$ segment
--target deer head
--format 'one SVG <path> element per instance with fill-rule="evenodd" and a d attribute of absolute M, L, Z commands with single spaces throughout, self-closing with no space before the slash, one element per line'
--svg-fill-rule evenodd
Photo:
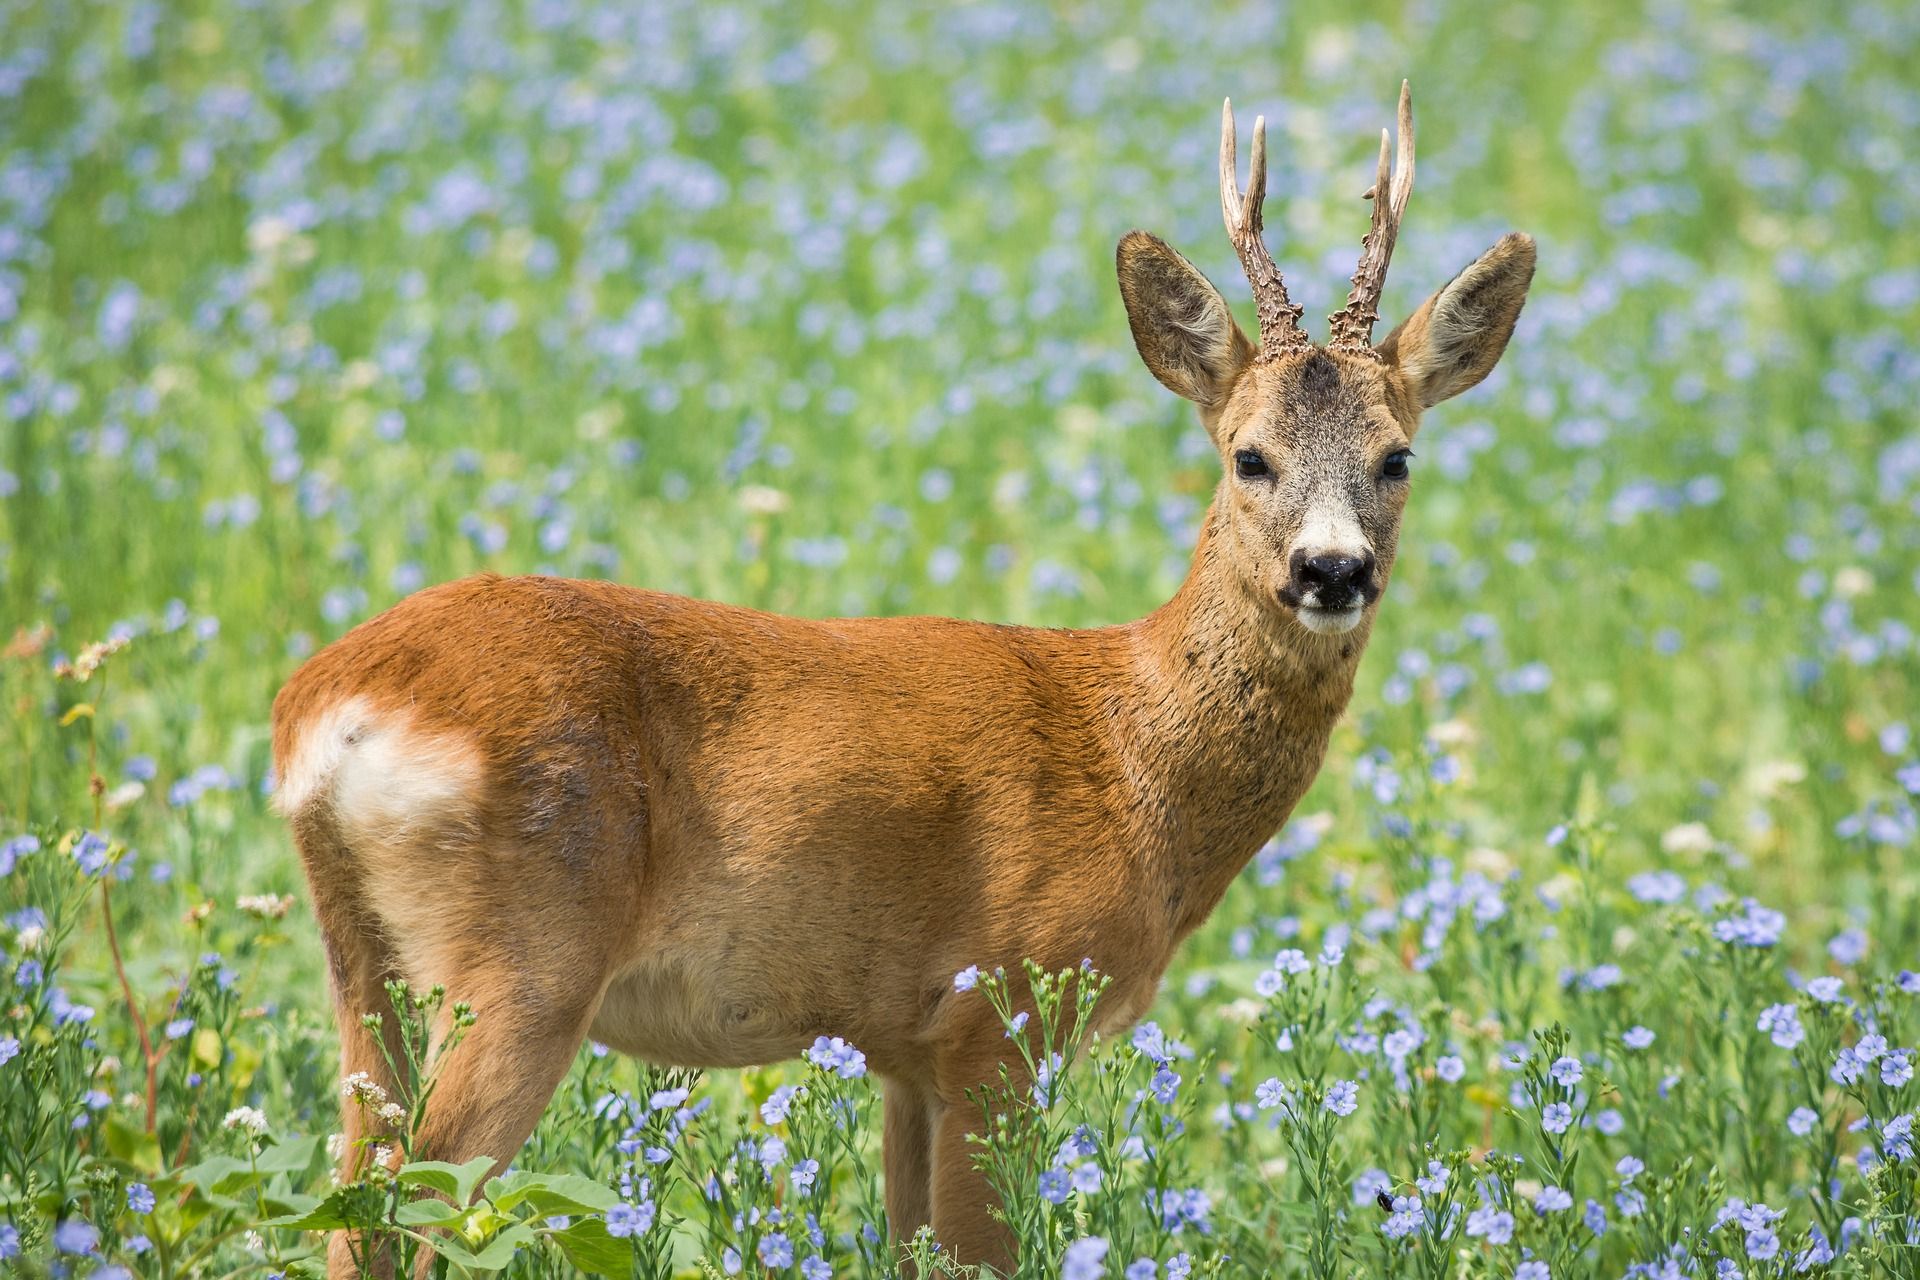
<path fill-rule="evenodd" d="M 1372 219 L 1345 307 L 1332 316 L 1327 345 L 1312 344 L 1263 240 L 1261 213 L 1266 184 L 1264 118 L 1255 123 L 1248 186 L 1237 188 L 1235 131 L 1230 100 L 1223 108 L 1220 166 L 1221 203 L 1227 230 L 1252 286 L 1259 320 L 1259 347 L 1245 337 L 1216 287 L 1182 255 L 1150 233 L 1131 231 L 1117 247 L 1119 283 L 1139 355 L 1162 385 L 1195 403 L 1224 464 L 1212 519 L 1234 576 L 1268 610 L 1313 632 L 1338 635 L 1354 628 L 1378 600 L 1394 557 L 1402 514 L 1410 489 L 1411 444 L 1423 410 L 1477 385 L 1495 366 L 1513 331 L 1534 272 L 1533 239 L 1511 232 L 1431 297 L 1377 345 L 1371 339 L 1382 287 L 1414 177 L 1414 143 L 1409 90 L 1404 83 L 1399 103 L 1397 155 L 1383 129 L 1375 183 L 1363 196 L 1373 202 Z"/>

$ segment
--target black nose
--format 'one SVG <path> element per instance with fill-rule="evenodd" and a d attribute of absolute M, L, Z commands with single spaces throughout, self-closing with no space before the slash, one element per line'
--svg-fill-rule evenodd
<path fill-rule="evenodd" d="M 1293 567 L 1294 577 L 1303 594 L 1316 593 L 1323 607 L 1340 608 L 1353 596 L 1362 593 L 1373 571 L 1375 560 L 1370 551 L 1360 556 L 1325 554 L 1308 557 L 1296 552 Z"/>

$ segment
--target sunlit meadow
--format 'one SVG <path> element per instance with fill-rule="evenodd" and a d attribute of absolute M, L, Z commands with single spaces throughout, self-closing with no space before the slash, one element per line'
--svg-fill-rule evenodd
<path fill-rule="evenodd" d="M 1220 97 L 1273 129 L 1269 233 L 1311 318 L 1336 306 L 1364 228 L 1371 143 L 1408 75 L 1420 118 L 1420 175 L 1383 308 L 1391 322 L 1509 227 L 1539 237 L 1541 271 L 1512 348 L 1485 387 L 1429 415 L 1395 584 L 1319 784 L 1187 948 L 1139 1032 L 1100 1043 L 1080 1029 L 1097 975 L 959 974 L 1000 1008 L 1038 983 L 1042 1026 L 1009 1027 L 1009 1072 L 981 1158 L 1004 1193 L 1026 1276 L 1714 1277 L 1920 1275 L 1918 970 L 1920 393 L 1920 11 L 1908 3 L 1236 5 L 796 4 L 6 0 L 0 16 L 0 1036 L 0 1271 L 101 1278 L 311 1274 L 329 1225 L 364 1225 L 402 1268 L 432 1239 L 451 1273 L 838 1276 L 898 1274 L 880 1196 L 876 1094 L 856 1045 L 823 1041 L 804 1063 L 694 1078 L 587 1051 L 510 1174 L 405 1161 L 433 1079 L 430 1053 L 400 1097 L 339 1077 L 318 945 L 287 834 L 268 809 L 268 703 L 301 658 L 414 588 L 481 569 L 603 577 L 801 614 L 932 612 L 1061 625 L 1138 617 L 1175 587 L 1219 465 L 1190 414 L 1139 367 L 1111 278 L 1114 241 L 1134 225 L 1166 234 L 1246 307 L 1211 173 Z M 336 1188 L 327 1151 L 342 1100 L 375 1116 L 399 1173 Z M 445 994 L 397 991 L 384 1016 L 416 1029 Z"/>

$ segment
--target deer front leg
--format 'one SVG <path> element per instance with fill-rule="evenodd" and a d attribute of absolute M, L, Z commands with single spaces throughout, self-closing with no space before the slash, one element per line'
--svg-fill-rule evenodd
<path fill-rule="evenodd" d="M 891 1235 L 898 1244 L 908 1242 L 919 1228 L 932 1222 L 932 1152 L 934 1111 L 938 1101 L 930 1094 L 910 1083 L 889 1079 L 883 1082 L 884 1109 L 883 1154 L 886 1205 Z"/>
<path fill-rule="evenodd" d="M 934 1121 L 932 1203 L 932 1221 L 942 1249 L 961 1263 L 982 1267 L 985 1275 L 1011 1275 L 1015 1262 L 1013 1238 L 1003 1223 L 994 1218 L 990 1210 L 997 1205 L 997 1196 L 984 1174 L 974 1166 L 975 1144 L 968 1141 L 968 1134 L 978 1129 L 982 1117 L 978 1105 L 964 1099 L 942 1104 Z"/>

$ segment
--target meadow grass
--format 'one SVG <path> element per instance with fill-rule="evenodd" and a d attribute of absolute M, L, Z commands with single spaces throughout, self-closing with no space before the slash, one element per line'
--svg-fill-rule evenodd
<path fill-rule="evenodd" d="M 1212 161 L 1219 98 L 1271 122 L 1270 240 L 1312 322 L 1338 304 L 1364 228 L 1371 139 L 1412 77 L 1421 171 L 1382 309 L 1391 323 L 1510 227 L 1538 237 L 1541 270 L 1511 350 L 1488 384 L 1428 416 L 1398 566 L 1350 711 L 1313 793 L 1184 951 L 1142 1033 L 1092 1044 L 1040 1094 L 1015 1071 L 984 1156 L 1007 1193 L 1027 1275 L 1552 1276 L 1919 1274 L 1910 1076 L 1920 1027 L 1916 686 L 1920 516 L 1920 180 L 1905 156 L 1920 120 L 1920 12 L 1900 3 L 1239 5 L 786 5 L 15 0 L 0 7 L 0 595 L 7 627 L 0 762 L 0 1266 L 35 1275 L 219 1276 L 312 1269 L 324 1224 L 446 1225 L 429 1199 L 473 1175 L 418 1164 L 382 1183 L 331 1187 L 324 1150 L 341 1094 L 319 947 L 286 831 L 267 809 L 270 697 L 301 658 L 418 586 L 483 569 L 596 576 L 799 614 L 939 613 L 1062 626 L 1136 618 L 1174 590 L 1220 465 L 1193 417 L 1139 366 L 1113 284 L 1112 247 L 1134 225 L 1167 235 L 1251 315 L 1219 218 Z M 852 1047 L 823 1044 L 809 1063 L 689 1079 L 587 1051 L 527 1149 L 443 1256 L 462 1271 L 863 1275 L 888 1271 L 874 1095 Z M 1072 1028 L 1097 976 L 980 974 L 981 1000 L 1038 982 Z M 391 1105 L 397 1145 L 430 1101 Z M 439 996 L 409 992 L 385 1016 L 411 1020 Z"/>

